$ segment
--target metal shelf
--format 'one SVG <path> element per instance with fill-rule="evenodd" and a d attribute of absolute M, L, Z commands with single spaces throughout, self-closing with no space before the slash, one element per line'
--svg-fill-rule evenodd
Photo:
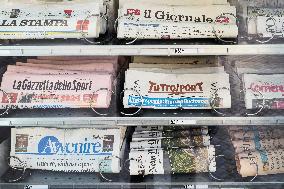
<path fill-rule="evenodd" d="M 64 127 L 73 128 L 93 126 L 100 125 L 111 125 L 126 126 L 149 125 L 186 125 L 190 126 L 201 125 L 220 126 L 239 125 L 265 125 L 270 126 L 275 125 L 284 126 L 284 116 L 274 117 L 55 117 L 49 118 L 45 117 L 21 118 L 0 118 L 0 126 L 9 126 L 11 127 L 16 126 L 20 127 L 31 126 L 58 127 Z"/>
<path fill-rule="evenodd" d="M 201 186 L 217 189 L 234 188 L 264 189 L 273 187 L 274 188 L 283 188 L 284 184 L 283 178 L 283 174 L 270 175 L 262 176 L 258 176 L 250 183 L 251 177 L 247 178 L 243 178 L 237 173 L 234 160 L 234 150 L 225 128 L 213 128 L 212 126 L 213 131 L 210 135 L 212 138 L 212 144 L 216 146 L 216 154 L 222 154 L 227 158 L 220 158 L 216 159 L 217 163 L 217 171 L 214 173 L 215 179 L 207 173 L 175 174 L 171 175 L 167 174 L 163 175 L 131 176 L 130 176 L 128 172 L 124 170 L 119 174 L 102 174 L 108 179 L 110 179 L 114 182 L 108 182 L 98 173 L 71 173 L 57 172 L 38 170 L 28 170 L 24 180 L 14 183 L 8 184 L 4 182 L 12 176 L 19 175 L 19 172 L 8 171 L 2 177 L 2 181 L 0 178 L 0 189 L 7 187 L 12 188 L 23 188 L 27 185 L 49 185 L 49 189 L 62 188 L 73 188 L 71 189 L 80 188 L 88 189 L 86 188 L 108 189 L 106 188 L 115 189 L 154 189 L 161 188 L 165 189 L 198 188 L 201 189 Z M 124 153 L 128 153 L 128 149 L 126 149 Z M 221 181 L 217 181 L 216 178 L 221 179 Z M 121 162 L 125 162 L 126 158 Z"/>
<path fill-rule="evenodd" d="M 91 183 L 59 184 L 50 184 L 49 182 L 48 188 L 51 189 L 95 189 L 93 188 L 100 189 L 186 189 L 184 188 L 193 189 L 265 189 L 273 187 L 275 189 L 283 189 L 283 183 L 271 182 L 250 183 L 248 182 L 213 182 L 171 182 L 173 183 L 167 182 L 141 183 L 94 183 L 96 182 Z M 0 189 L 5 189 L 9 188 L 18 189 L 24 189 L 27 185 L 31 185 L 31 183 L 19 183 L 17 184 L 0 184 Z M 45 185 L 40 183 L 37 185 Z M 71 178 L 75 179 L 76 177 Z"/>
<path fill-rule="evenodd" d="M 148 125 L 192 125 L 244 125 L 277 125 L 284 126 L 284 110 L 272 110 L 264 109 L 256 116 L 245 116 L 249 113 L 257 112 L 254 110 L 250 111 L 245 109 L 243 100 L 240 96 L 238 87 L 240 80 L 232 73 L 229 63 L 222 59 L 226 67 L 230 68 L 228 71 L 231 75 L 232 108 L 218 110 L 225 116 L 222 116 L 213 110 L 187 110 L 183 109 L 171 110 L 164 110 L 142 109 L 134 116 L 123 117 L 121 110 L 129 114 L 134 113 L 138 109 L 124 109 L 122 104 L 119 100 L 117 95 L 113 100 L 113 105 L 107 109 L 97 110 L 99 112 L 109 114 L 105 117 L 100 116 L 90 108 L 84 109 L 38 109 L 10 110 L 8 115 L 0 116 L 0 126 L 26 126 L 75 127 L 81 127 L 100 125 L 116 125 L 125 126 Z M 83 48 L 87 50 L 79 50 L 83 53 L 104 53 L 99 49 L 109 49 L 110 56 L 114 51 L 127 54 L 135 51 L 139 52 L 139 48 L 143 48 L 149 52 L 160 53 L 152 49 L 155 47 L 167 50 L 161 52 L 167 52 L 169 49 L 177 47 L 168 45 L 138 46 L 106 46 L 70 45 L 63 48 L 72 50 Z M 213 48 L 217 51 L 223 48 L 232 50 L 227 52 L 235 52 L 231 49 L 235 48 L 241 51 L 247 52 L 245 47 L 251 46 L 251 50 L 259 50 L 261 47 L 263 51 L 266 48 L 272 52 L 274 47 L 280 48 L 284 55 L 284 45 L 255 45 L 255 47 L 252 45 L 205 45 L 189 46 L 183 45 L 183 47 L 208 48 Z M 0 46 L 0 53 L 2 48 L 9 48 L 14 49 L 26 47 L 29 51 L 22 50 L 23 54 L 28 53 L 46 52 L 55 53 L 51 48 L 56 48 L 58 53 L 64 53 L 61 46 L 40 46 Z M 4 58 L 10 64 L 15 61 Z M 45 48 L 50 48 L 49 51 L 44 51 Z M 120 82 L 124 81 L 121 76 Z M 116 95 L 120 94 L 118 90 Z M 34 52 L 30 49 L 36 50 Z"/>
<path fill-rule="evenodd" d="M 46 45 L 44 44 L 37 43 L 23 46 L 22 45 L 0 46 L 0 56 L 53 56 L 76 55 L 80 56 L 89 55 L 107 55 L 105 56 L 118 55 L 130 56 L 137 55 L 162 56 L 172 56 L 201 55 L 245 55 L 264 54 L 268 54 L 275 55 L 284 54 L 284 44 L 239 45 L 150 45 L 152 44 L 146 45 L 83 45 L 76 43 L 55 44 L 55 45 L 50 44 Z"/>

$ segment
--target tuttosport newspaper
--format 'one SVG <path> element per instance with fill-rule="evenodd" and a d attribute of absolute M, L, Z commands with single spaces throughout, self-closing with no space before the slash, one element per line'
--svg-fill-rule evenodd
<path fill-rule="evenodd" d="M 124 88 L 126 89 L 123 102 L 125 108 L 138 107 L 160 109 L 175 109 L 179 108 L 192 109 L 211 109 L 212 107 L 219 108 L 231 108 L 231 100 L 229 79 L 229 75 L 225 73 L 203 74 L 177 74 L 157 73 L 153 73 L 145 71 L 128 70 L 126 73 L 126 78 Z"/>

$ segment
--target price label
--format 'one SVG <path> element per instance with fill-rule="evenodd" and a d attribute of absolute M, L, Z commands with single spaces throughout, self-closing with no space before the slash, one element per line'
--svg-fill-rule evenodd
<path fill-rule="evenodd" d="M 208 185 L 185 185 L 184 188 L 187 189 L 207 189 L 208 187 Z"/>
<path fill-rule="evenodd" d="M 170 120 L 170 124 L 173 125 L 196 125 L 197 121 L 195 120 Z"/>
<path fill-rule="evenodd" d="M 27 185 L 23 188 L 26 189 L 48 189 L 49 188 L 48 185 Z"/>
<path fill-rule="evenodd" d="M 196 54 L 198 53 L 198 49 L 194 48 L 185 48 L 187 49 L 181 48 L 174 48 L 173 50 L 173 54 L 178 54 L 182 55 L 189 54 L 187 55 Z"/>
<path fill-rule="evenodd" d="M 185 50 L 181 48 L 175 48 L 174 51 L 175 54 L 182 54 Z"/>

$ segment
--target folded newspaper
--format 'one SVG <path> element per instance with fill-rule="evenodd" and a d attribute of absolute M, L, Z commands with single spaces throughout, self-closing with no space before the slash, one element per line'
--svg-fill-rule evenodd
<path fill-rule="evenodd" d="M 241 126 L 235 125 L 233 126 L 229 126 L 228 129 L 227 129 L 230 136 L 231 137 L 233 137 L 233 134 L 236 132 L 245 132 L 243 133 L 250 131 L 259 131 L 263 132 L 269 130 L 269 131 L 275 129 L 279 129 L 279 126 L 275 125 L 269 125 L 269 127 L 260 125 L 254 126 Z"/>
<path fill-rule="evenodd" d="M 273 56 L 262 57 L 264 56 L 258 56 L 254 57 L 256 58 L 255 60 L 251 60 L 237 61 L 235 62 L 236 72 L 240 75 L 245 73 L 256 74 L 279 74 L 284 73 L 284 62 L 283 62 L 281 57 L 277 56 L 271 57 Z"/>
<path fill-rule="evenodd" d="M 173 65 L 177 64 L 188 65 L 186 64 L 193 65 L 213 65 L 217 66 L 218 64 L 218 57 L 216 56 L 172 56 L 168 57 L 156 56 L 134 56 L 132 62 L 134 63 L 153 64 L 173 64 Z"/>
<path fill-rule="evenodd" d="M 237 154 L 236 155 L 237 169 L 239 173 L 242 177 L 247 177 L 251 176 L 264 175 L 275 174 L 284 173 L 284 149 L 274 149 L 276 150 L 245 152 Z"/>
<path fill-rule="evenodd" d="M 254 140 L 245 140 L 247 139 L 232 141 L 232 142 L 235 149 L 235 153 L 240 153 L 242 152 L 259 150 L 261 151 L 265 150 L 280 149 L 278 148 L 284 149 L 284 138 L 267 139 L 265 138 L 261 139 L 257 138 L 254 138 Z"/>
<path fill-rule="evenodd" d="M 11 151 L 10 156 L 15 157 L 10 159 L 10 165 L 13 167 L 45 170 L 71 172 L 94 172 L 119 173 L 121 169 L 120 164 L 120 159 L 123 155 L 122 147 L 125 135 L 125 128 L 91 128 L 69 129 L 41 128 L 12 128 L 11 139 Z"/>
<path fill-rule="evenodd" d="M 246 108 L 248 109 L 252 109 L 262 107 L 260 106 L 270 109 L 284 109 L 284 96 L 283 98 L 284 90 L 284 74 L 272 74 L 268 75 L 252 74 L 244 74 L 243 76 L 243 80 L 245 92 L 245 100 Z"/>
<path fill-rule="evenodd" d="M 7 106 L 17 108 L 69 108 L 92 107 L 105 108 L 109 107 L 111 98 L 111 92 L 107 90 L 102 90 L 98 91 L 99 89 L 104 88 L 111 90 L 112 82 L 112 76 L 109 74 L 96 74 L 66 75 L 62 76 L 62 75 L 56 77 L 53 75 L 42 75 L 20 74 L 5 74 L 1 84 L 1 89 L 8 94 L 1 93 L 1 100 L 2 98 L 1 108 L 7 108 Z"/>
<path fill-rule="evenodd" d="M 29 68 L 33 67 L 35 69 L 41 68 L 59 70 L 68 70 L 77 71 L 94 72 L 113 73 L 115 72 L 115 67 L 113 63 L 107 63 L 109 62 L 102 63 L 95 61 L 91 61 L 93 62 L 90 62 L 82 64 L 70 64 L 72 65 L 61 63 L 58 65 L 53 64 L 31 63 L 30 62 L 26 63 L 17 62 L 16 65 L 18 66 L 22 66 L 23 70 L 24 69 L 28 67 Z"/>
<path fill-rule="evenodd" d="M 167 74 L 165 73 L 174 74 L 206 74 L 223 73 L 224 71 L 224 67 L 222 66 L 215 67 L 211 66 L 201 68 L 194 65 L 184 65 L 184 69 L 183 66 L 179 65 L 180 66 L 174 65 L 176 66 L 169 66 L 167 65 L 164 69 L 164 64 L 159 65 L 163 68 L 153 67 L 151 69 L 150 67 L 155 64 L 145 64 L 148 65 L 144 67 L 144 65 L 140 64 L 136 64 L 141 66 L 139 67 L 140 66 L 131 67 L 131 70 L 141 71 L 145 71 L 145 67 L 149 67 L 149 69 L 146 70 L 153 73 L 162 73 Z M 175 68 L 173 69 L 169 69 L 173 67 Z M 134 62 L 133 64 L 135 64 Z"/>
<path fill-rule="evenodd" d="M 0 93 L 1 101 L 1 109 L 11 108 L 15 109 L 34 108 L 88 108 L 92 107 L 97 108 L 108 108 L 110 104 L 113 87 L 116 82 L 114 79 L 118 69 L 117 63 L 118 59 L 114 57 L 112 59 L 100 57 L 99 59 L 89 57 L 88 61 L 84 59 L 76 60 L 52 60 L 30 59 L 26 60 L 31 63 L 25 63 L 17 62 L 16 65 L 8 65 L 7 70 L 3 76 L 1 84 L 1 88 L 4 92 Z"/>
<path fill-rule="evenodd" d="M 162 2 L 158 1 L 156 2 L 127 0 L 120 3 L 120 8 L 118 12 L 117 38 L 160 39 L 180 39 L 203 38 L 236 38 L 238 35 L 238 27 L 236 23 L 236 9 L 234 6 L 230 6 L 227 1 L 219 0 L 221 1 L 192 1 L 182 2 L 176 1 L 172 2 L 166 1 Z"/>
<path fill-rule="evenodd" d="M 284 160 L 283 156 L 284 142 L 283 136 L 284 134 L 284 130 L 278 126 L 270 126 L 272 127 L 262 126 L 245 127 L 237 126 L 233 126 L 228 129 L 232 142 L 233 146 L 235 150 L 235 155 L 237 170 L 239 174 L 243 177 L 253 177 L 259 175 L 266 175 L 273 174 L 284 173 Z"/>
<path fill-rule="evenodd" d="M 0 27 L 1 25 L 0 39 L 43 39 L 66 38 L 97 38 L 101 34 L 106 33 L 106 19 L 101 18 L 101 14 L 105 15 L 106 5 L 103 0 L 85 1 L 76 0 L 78 1 L 73 1 L 51 2 L 47 3 L 34 1 L 35 2 L 18 2 L 8 1 L 1 4 L 0 11 Z"/>
<path fill-rule="evenodd" d="M 125 4 L 120 10 L 119 8 L 119 13 L 118 17 L 126 18 L 126 19 L 134 21 L 147 21 L 152 22 L 159 21 L 183 23 L 194 24 L 195 23 L 214 24 L 212 23 L 219 24 L 229 24 L 236 25 L 236 9 L 234 6 L 224 5 L 195 6 L 176 6 L 160 5 L 156 5 L 151 3 L 147 4 L 134 2 L 136 3 L 131 3 Z"/>
<path fill-rule="evenodd" d="M 282 138 L 284 134 L 284 129 L 275 127 L 277 128 L 265 128 L 253 130 L 243 130 L 231 131 L 230 134 L 232 140 L 255 140 L 257 141 L 263 139 L 273 139 Z"/>
<path fill-rule="evenodd" d="M 264 38 L 269 38 L 274 37 L 274 38 L 278 37 L 279 38 L 283 38 L 284 36 L 284 28 L 282 27 L 284 24 L 284 18 L 282 17 L 274 16 L 268 17 L 262 16 L 258 16 L 257 19 L 257 34 L 262 36 Z"/>
<path fill-rule="evenodd" d="M 135 133 L 153 131 L 171 131 L 184 130 L 188 130 L 192 132 L 193 133 L 197 133 L 196 135 L 208 134 L 208 128 L 207 126 L 195 127 L 184 126 L 180 125 L 178 126 L 174 126 L 168 125 L 170 126 L 136 126 L 135 129 Z"/>
<path fill-rule="evenodd" d="M 181 148 L 199 147 L 208 146 L 210 145 L 210 136 L 206 135 L 198 135 L 200 136 L 195 136 L 172 138 L 157 138 L 142 140 L 130 142 L 130 148 L 133 149 L 153 149 L 151 148 L 158 149 L 156 148 L 162 149 Z"/>
<path fill-rule="evenodd" d="M 155 21 L 151 22 L 143 21 L 133 21 L 122 17 L 119 21 L 117 31 L 117 38 L 123 39 L 125 38 L 136 39 L 183 39 L 206 38 L 236 38 L 238 35 L 238 26 L 230 24 L 211 24 L 199 23 L 189 24 L 186 22 L 175 22 Z"/>
<path fill-rule="evenodd" d="M 72 68 L 68 65 L 64 65 L 60 66 L 56 65 L 44 64 L 45 65 L 49 65 L 45 67 L 41 64 L 34 66 L 34 64 L 24 63 L 19 63 L 16 65 L 9 65 L 7 66 L 7 70 L 4 75 L 15 74 L 20 74 L 22 73 L 36 75 L 81 75 L 86 74 L 88 75 L 93 73 L 114 74 L 114 72 L 109 70 L 113 70 L 113 67 L 109 67 L 108 64 L 103 64 L 107 67 L 106 68 L 102 68 L 99 66 L 94 66 L 93 64 L 87 65 L 85 64 L 81 66 L 79 71 L 75 69 L 79 67 L 75 65 L 73 70 L 67 70 L 67 68 Z M 90 70 L 94 69 L 94 71 Z M 56 69 L 53 68 L 57 67 L 56 68 Z M 83 70 L 85 69 L 86 71 Z"/>
<path fill-rule="evenodd" d="M 283 24 L 284 9 L 282 8 L 277 8 L 282 6 L 277 6 L 274 8 L 261 7 L 257 6 L 256 7 L 248 6 L 246 14 L 247 18 L 247 31 L 249 35 L 256 35 L 263 38 L 279 37 L 283 38 L 284 34 L 282 26 Z"/>
<path fill-rule="evenodd" d="M 173 64 L 167 63 L 161 64 L 151 63 L 153 64 L 147 63 L 132 63 L 130 64 L 129 65 L 129 69 L 136 70 L 140 70 L 138 69 L 139 67 L 141 71 L 142 67 L 145 71 L 152 71 L 152 69 L 159 69 L 159 73 L 160 71 L 161 73 L 170 71 L 174 73 L 175 73 L 176 70 L 181 70 L 185 69 L 190 73 L 191 73 L 190 70 L 192 69 L 196 69 L 193 71 L 198 71 L 202 73 L 202 71 L 207 72 L 207 70 L 213 71 L 211 70 L 218 70 L 214 72 L 219 74 L 218 69 L 221 69 L 223 73 L 224 71 L 224 67 L 211 64 L 207 65 L 202 65 L 196 64 L 198 65 L 192 64 Z M 144 69 L 148 68 L 147 69 L 147 70 Z M 178 73 L 180 73 L 179 71 Z M 149 67 L 149 70 L 148 69 Z"/>
<path fill-rule="evenodd" d="M 132 141 L 136 141 L 149 139 L 162 138 L 174 138 L 187 137 L 194 136 L 207 135 L 208 133 L 208 128 L 194 129 L 190 128 L 190 129 L 181 130 L 177 130 L 169 131 L 170 130 L 164 131 L 148 131 L 134 132 L 132 136 Z"/>
<path fill-rule="evenodd" d="M 119 61 L 117 60 L 121 57 L 115 56 L 39 56 L 35 59 L 38 60 L 47 60 L 52 61 L 50 60 L 57 61 L 70 61 L 87 60 L 112 60 Z"/>
<path fill-rule="evenodd" d="M 230 108 L 231 106 L 229 75 L 225 73 L 201 74 L 185 74 L 163 73 L 154 73 L 147 71 L 130 70 L 126 70 L 124 89 L 127 89 L 124 94 L 123 103 L 125 108 L 140 107 L 144 108 L 165 109 L 176 109 L 180 108 L 191 109 L 211 109 L 212 107 L 217 108 Z"/>
<path fill-rule="evenodd" d="M 161 149 L 152 149 L 144 150 L 146 149 L 138 150 L 131 150 L 129 155 L 130 163 L 130 175 L 141 175 L 164 174 L 189 173 L 212 172 L 216 172 L 215 151 L 214 146 L 208 146 L 206 147 L 183 149 L 169 149 L 165 150 Z"/>

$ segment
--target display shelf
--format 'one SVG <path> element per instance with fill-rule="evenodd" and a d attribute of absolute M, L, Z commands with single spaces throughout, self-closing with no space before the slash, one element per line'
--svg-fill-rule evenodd
<path fill-rule="evenodd" d="M 108 114 L 105 116 L 101 116 L 97 114 L 91 109 L 34 109 L 14 110 L 10 110 L 8 114 L 6 114 L 0 118 L 0 126 L 41 126 L 62 127 L 60 126 L 76 127 L 92 125 L 92 126 L 99 125 L 118 125 L 125 126 L 148 125 L 284 125 L 284 118 L 283 110 L 264 110 L 254 116 L 248 116 L 244 110 L 238 106 L 236 109 L 218 110 L 220 112 L 225 114 L 223 116 L 217 113 L 213 110 L 157 110 L 143 109 L 136 114 L 125 116 L 122 114 L 124 110 L 120 108 L 114 110 L 112 109 L 97 110 L 97 111 Z M 124 113 L 133 113 L 138 109 L 131 110 L 131 108 Z"/>
<path fill-rule="evenodd" d="M 172 56 L 201 55 L 239 55 L 276 54 L 284 54 L 284 44 L 269 44 L 247 45 L 177 45 L 173 44 L 169 45 L 82 45 L 77 43 L 55 44 L 50 43 L 48 45 L 37 42 L 36 44 L 22 45 L 0 46 L 0 56 L 61 56 L 76 55 L 80 56 L 89 55 L 105 55 L 109 56 L 114 55 L 123 55 L 127 56 L 136 55 L 163 56 Z"/>
<path fill-rule="evenodd" d="M 232 104 L 230 109 L 208 110 L 187 110 L 183 109 L 169 110 L 145 109 L 141 107 L 141 110 L 132 115 L 137 109 L 125 109 L 122 102 L 121 96 L 123 92 L 124 74 L 126 64 L 120 68 L 117 79 L 118 83 L 117 90 L 113 90 L 114 95 L 111 106 L 107 109 L 98 109 L 97 111 L 108 115 L 102 116 L 90 108 L 82 109 L 23 109 L 11 110 L 6 114 L 0 116 L 0 144 L 5 147 L 4 155 L 0 154 L 0 164 L 4 165 L 0 177 L 0 189 L 90 189 L 208 189 L 265 189 L 269 188 L 278 189 L 284 189 L 284 174 L 280 174 L 242 178 L 237 171 L 235 156 L 235 151 L 227 131 L 228 126 L 263 126 L 269 128 L 277 126 L 277 128 L 284 129 L 284 110 L 269 110 L 265 108 L 261 111 L 246 109 L 244 98 L 245 90 L 241 90 L 242 80 L 237 71 L 236 62 L 242 60 L 251 64 L 260 62 L 264 57 L 272 63 L 276 60 L 271 58 L 277 55 L 284 55 L 284 39 L 274 39 L 274 37 L 261 45 L 261 36 L 248 35 L 247 25 L 250 18 L 242 12 L 247 10 L 245 3 L 239 0 L 229 0 L 230 4 L 237 7 L 237 22 L 239 29 L 239 37 L 226 42 L 216 38 L 212 39 L 166 40 L 135 40 L 129 45 L 131 40 L 116 39 L 116 34 L 111 31 L 95 39 L 73 39 L 25 40 L 0 40 L 0 74 L 2 78 L 8 64 L 14 64 L 18 61 L 25 62 L 27 57 L 44 56 L 155 56 L 198 56 L 215 55 L 219 56 L 219 62 L 225 67 L 225 71 L 230 75 L 230 89 Z M 122 170 L 120 174 L 83 173 L 69 173 L 27 169 L 24 179 L 9 183 L 9 177 L 15 178 L 22 172 L 10 169 L 5 173 L 8 163 L 10 145 L 14 143 L 10 141 L 12 127 L 46 127 L 67 129 L 72 128 L 99 127 L 101 126 L 109 128 L 115 126 L 128 127 L 122 151 L 125 155 L 121 159 Z M 140 125 L 179 126 L 195 127 L 202 126 L 209 126 L 210 144 L 215 145 L 216 159 L 216 171 L 211 175 L 207 173 L 175 174 L 136 176 L 130 176 L 126 162 L 130 151 L 131 134 L 135 127 Z M 270 1 L 276 7 L 284 7 L 280 2 L 284 0 Z M 254 55 L 250 57 L 232 57 L 235 55 Z M 101 43 L 97 45 L 91 44 L 88 40 Z M 257 6 L 262 7 L 261 2 L 257 1 Z M 119 0 L 115 0 L 116 7 Z M 271 5 L 267 0 L 266 5 Z M 279 61 L 284 60 L 282 56 Z M 106 178 L 111 179 L 110 183 Z M 111 28 L 115 28 L 112 23 Z M 231 55 L 232 60 L 228 60 Z"/>
<path fill-rule="evenodd" d="M 224 158 L 216 158 L 217 167 L 217 171 L 213 174 L 215 178 L 206 173 L 189 174 L 159 175 L 135 176 L 129 176 L 129 173 L 126 171 L 127 165 L 120 174 L 104 174 L 102 175 L 108 179 L 110 179 L 114 182 L 108 182 L 98 173 L 70 173 L 56 172 L 37 170 L 28 171 L 24 179 L 16 183 L 5 184 L 5 180 L 9 179 L 11 175 L 15 175 L 19 174 L 12 171 L 8 171 L 2 176 L 2 180 L 0 180 L 0 189 L 5 188 L 5 186 L 16 188 L 23 188 L 27 185 L 49 185 L 49 188 L 95 188 L 102 189 L 111 188 L 128 189 L 133 188 L 137 189 L 172 188 L 197 188 L 201 189 L 210 188 L 220 189 L 223 188 L 247 188 L 251 189 L 256 188 L 269 188 L 272 186 L 277 189 L 281 189 L 284 185 L 283 174 L 259 176 L 252 180 L 252 177 L 244 178 L 237 174 L 234 158 L 233 148 L 227 133 L 225 127 L 217 128 L 212 127 L 211 129 L 212 144 L 216 145 L 216 153 L 219 155 L 224 155 Z M 216 178 L 221 179 L 219 182 Z M 128 149 L 124 152 L 127 153 Z"/>
<path fill-rule="evenodd" d="M 280 189 L 284 187 L 284 182 L 262 181 L 264 182 L 207 182 L 209 181 L 190 182 L 177 178 L 183 178 L 179 177 L 169 179 L 169 177 L 164 177 L 164 179 L 160 179 L 160 181 L 158 177 L 154 177 L 158 180 L 154 182 L 149 181 L 140 183 L 120 182 L 103 182 L 99 181 L 100 179 L 92 174 L 84 174 L 81 176 L 74 174 L 69 174 L 37 173 L 33 173 L 32 177 L 24 182 L 18 183 L 0 184 L 0 189 L 5 189 L 8 187 L 14 189 L 23 189 L 27 185 L 48 185 L 50 189 L 78 189 L 118 189 L 152 189 L 156 188 L 169 189 L 180 189 L 189 188 L 196 189 L 194 188 L 203 189 L 209 188 L 212 189 L 234 189 L 245 189 L 266 189 L 272 186 L 275 189 Z"/>
<path fill-rule="evenodd" d="M 273 185 L 274 189 L 283 189 L 283 183 L 271 182 L 253 183 L 233 182 L 227 183 L 229 182 L 219 182 L 215 183 L 209 182 L 172 182 L 174 183 L 166 182 L 168 183 L 162 182 L 156 182 L 154 183 L 109 183 L 105 184 L 101 183 L 87 183 L 69 184 L 71 183 L 63 184 L 49 184 L 47 189 L 95 189 L 93 188 L 100 189 L 158 189 L 214 189 L 267 189 Z M 33 185 L 30 183 L 19 183 L 17 184 L 0 184 L 0 189 L 4 189 L 8 188 L 15 189 L 26 189 L 25 187 L 28 185 Z"/>
<path fill-rule="evenodd" d="M 228 60 L 221 56 L 219 62 L 225 66 L 226 71 L 230 74 L 232 102 L 232 107 L 229 109 L 219 109 L 219 113 L 213 110 L 188 110 L 184 109 L 168 110 L 146 109 L 142 108 L 139 112 L 137 108 L 131 109 L 124 109 L 122 101 L 118 96 L 122 90 L 122 86 L 125 79 L 122 73 L 118 80 L 119 85 L 112 101 L 112 105 L 107 109 L 97 109 L 96 111 L 108 115 L 104 116 L 99 115 L 90 108 L 82 109 L 25 109 L 9 110 L 8 114 L 3 115 L 0 119 L 0 126 L 47 126 L 62 127 L 60 126 L 76 127 L 90 125 L 120 125 L 124 126 L 147 125 L 170 125 L 174 124 L 181 125 L 269 125 L 284 125 L 284 110 L 270 110 L 263 108 L 256 116 L 251 116 L 259 110 L 246 110 L 242 94 L 238 88 L 240 84 L 240 80 L 232 69 L 234 68 L 233 64 L 235 60 L 251 61 L 253 63 L 260 61 L 262 59 L 275 60 L 275 56 L 260 55 L 262 56 L 230 56 L 233 60 Z M 140 47 L 151 49 L 152 46 L 124 46 L 76 46 L 78 47 L 94 49 L 105 48 L 115 48 L 121 51 L 125 49 L 133 47 L 133 49 Z M 1 74 L 5 72 L 7 66 L 4 64 L 13 64 L 17 61 L 25 61 L 26 58 L 16 57 L 4 58 Z M 239 47 L 239 50 L 243 50 L 240 46 L 228 46 L 216 45 L 210 47 L 219 48 L 228 48 Z M 270 45 L 257 45 L 260 48 L 267 47 Z M 200 45 L 199 48 L 205 48 L 210 46 L 204 46 Z M 47 47 L 38 45 L 38 49 Z M 123 115 L 123 112 L 130 114 L 127 116 Z M 53 46 L 59 50 L 60 46 Z M 72 49 L 72 45 L 65 48 Z M 30 45 L 29 48 L 37 48 Z M 284 44 L 282 50 L 284 55 Z M 152 48 L 151 52 L 156 52 Z M 129 53 L 126 49 L 124 53 Z M 282 56 L 278 56 L 281 61 Z M 160 45 L 156 47 L 165 47 Z M 169 49 L 174 46 L 168 46 Z M 14 46 L 17 48 L 22 46 Z M 0 49 L 5 47 L 3 45 Z M 95 53 L 98 51 L 92 51 Z M 256 48 L 251 48 L 255 50 Z M 132 113 L 135 115 L 130 115 Z"/>
<path fill-rule="evenodd" d="M 21 127 L 28 126 L 34 126 L 57 127 L 63 127 L 74 128 L 90 126 L 103 125 L 133 126 L 142 125 L 186 125 L 190 126 L 199 125 L 214 125 L 218 126 L 235 125 L 265 125 L 269 126 L 275 125 L 284 126 L 284 116 L 279 116 L 277 117 L 54 117 L 50 118 L 46 117 L 20 118 L 0 118 L 0 126 L 11 126 L 9 127 L 17 126 Z"/>

